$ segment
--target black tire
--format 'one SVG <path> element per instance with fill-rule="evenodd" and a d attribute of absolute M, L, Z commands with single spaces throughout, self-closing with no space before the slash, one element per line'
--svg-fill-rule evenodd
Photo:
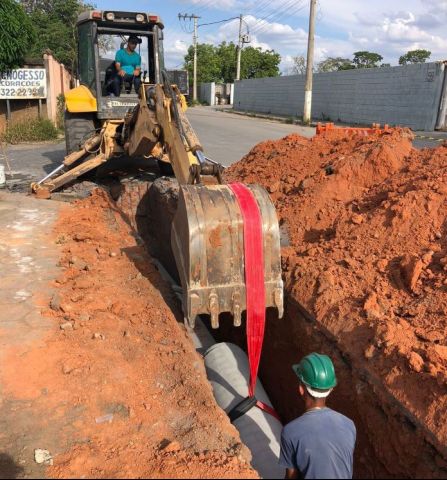
<path fill-rule="evenodd" d="M 96 128 L 94 114 L 84 113 L 71 113 L 66 111 L 64 116 L 65 134 L 67 155 L 79 150 L 87 138 L 95 132 Z"/>

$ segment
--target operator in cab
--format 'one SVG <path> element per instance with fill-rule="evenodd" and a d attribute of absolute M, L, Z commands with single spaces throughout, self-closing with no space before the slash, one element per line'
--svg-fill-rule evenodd
<path fill-rule="evenodd" d="M 109 91 L 112 96 L 120 97 L 120 95 L 123 82 L 129 83 L 134 86 L 135 92 L 138 93 L 141 85 L 141 56 L 136 51 L 137 45 L 141 44 L 142 40 L 135 35 L 130 35 L 128 39 L 127 46 L 126 48 L 122 48 L 116 53 L 115 62 L 116 73 L 113 77 L 109 87 Z"/>
<path fill-rule="evenodd" d="M 303 398 L 305 406 L 305 414 L 285 426 L 282 433 L 281 442 L 280 465 L 286 469 L 285 479 L 353 479 L 353 461 L 356 438 L 356 429 L 354 423 L 348 418 L 326 406 L 327 399 L 337 384 L 334 366 L 331 359 L 325 355 L 313 353 L 301 360 L 299 364 L 292 367 L 299 380 L 299 395 Z"/>

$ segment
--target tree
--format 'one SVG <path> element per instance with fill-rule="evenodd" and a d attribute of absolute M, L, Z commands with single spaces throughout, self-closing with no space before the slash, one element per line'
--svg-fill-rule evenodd
<path fill-rule="evenodd" d="M 431 57 L 431 52 L 427 50 L 423 49 L 413 50 L 409 51 L 404 55 L 400 57 L 399 62 L 400 66 L 401 65 L 420 63 L 424 63 Z"/>
<path fill-rule="evenodd" d="M 41 57 L 44 51 L 49 48 L 57 60 L 64 64 L 74 72 L 77 58 L 76 24 L 78 15 L 83 11 L 93 7 L 82 0 L 21 0 L 22 4 L 29 15 L 37 34 L 37 38 L 30 51 L 30 56 Z"/>
<path fill-rule="evenodd" d="M 297 75 L 302 75 L 306 74 L 306 68 L 307 62 L 303 55 L 293 57 L 293 61 L 292 74 Z"/>
<path fill-rule="evenodd" d="M 335 57 L 328 57 L 328 58 L 318 63 L 317 67 L 317 71 L 320 73 L 354 69 L 355 67 L 351 60 L 345 58 L 339 57 L 333 58 Z"/>
<path fill-rule="evenodd" d="M 26 14 L 22 6 L 14 0 L 1 0 L 0 5 L 0 71 L 18 67 L 22 65 L 23 59 L 35 37 L 33 26 Z"/>
<path fill-rule="evenodd" d="M 279 66 L 281 62 L 281 55 L 273 50 L 268 50 L 264 51 L 260 48 L 249 47 L 242 50 L 241 73 L 241 79 L 272 77 L 280 76 L 280 71 Z"/>
<path fill-rule="evenodd" d="M 218 47 L 210 44 L 198 44 L 198 82 L 220 82 L 233 83 L 236 76 L 236 70 L 237 48 L 233 42 L 228 43 L 222 42 Z M 248 47 L 242 50 L 241 61 L 241 78 L 259 78 L 273 76 L 280 76 L 279 65 L 281 61 L 281 56 L 272 50 L 264 51 L 259 48 Z M 185 58 L 185 67 L 189 72 L 191 82 L 193 75 L 193 68 L 194 50 L 191 45 Z"/>
<path fill-rule="evenodd" d="M 220 81 L 227 83 L 232 83 L 236 77 L 236 73 L 237 48 L 234 42 L 227 43 L 223 41 L 216 49 L 216 53 L 218 56 L 221 69 L 220 72 Z M 241 56 L 241 79 L 243 74 L 242 69 L 243 61 Z"/>
<path fill-rule="evenodd" d="M 197 49 L 197 75 L 198 83 L 204 83 L 221 81 L 221 67 L 219 63 L 219 58 L 217 54 L 216 49 L 212 44 L 198 44 Z M 187 54 L 185 57 L 185 67 L 188 71 L 191 85 L 193 80 L 194 54 L 194 47 L 190 46 Z"/>
<path fill-rule="evenodd" d="M 359 51 L 354 53 L 354 57 L 353 62 L 356 68 L 375 68 L 379 66 L 378 63 L 382 61 L 383 57 L 379 54 L 373 52 L 365 51 Z"/>

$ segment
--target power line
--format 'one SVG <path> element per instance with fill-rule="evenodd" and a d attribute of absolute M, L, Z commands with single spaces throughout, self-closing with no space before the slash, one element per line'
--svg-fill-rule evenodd
<path fill-rule="evenodd" d="M 202 14 L 206 9 L 207 11 L 214 3 L 215 5 L 215 0 L 209 0 L 195 8 L 196 13 Z M 194 4 L 193 6 L 197 5 L 198 4 Z"/>
<path fill-rule="evenodd" d="M 278 8 L 271 12 L 267 15 L 262 18 L 258 19 L 252 27 L 252 32 L 254 32 L 259 26 L 260 25 L 264 26 L 264 22 L 269 18 L 278 14 L 278 11 L 280 11 L 284 8 L 288 8 L 294 4 L 296 0 L 286 0 L 285 2 L 281 4 Z"/>
<path fill-rule="evenodd" d="M 289 14 L 288 9 L 293 6 L 296 0 L 286 0 L 281 6 L 281 10 L 276 11 L 272 12 L 268 15 L 257 21 L 252 28 L 252 33 L 255 34 L 269 26 L 269 24 L 273 22 L 276 17 L 286 14 Z"/>
<path fill-rule="evenodd" d="M 193 78 L 193 101 L 197 101 L 198 94 L 197 83 L 197 76 L 198 54 L 198 21 L 201 17 L 194 14 L 183 14 L 183 15 L 179 13 L 178 16 L 180 23 L 182 19 L 186 22 L 187 19 L 194 21 L 193 44 L 194 48 L 194 55 Z"/>
<path fill-rule="evenodd" d="M 271 0 L 265 0 L 267 1 L 263 1 L 258 4 L 256 10 L 256 15 L 258 16 L 262 14 L 262 13 L 266 11 L 270 11 L 272 7 L 272 3 Z"/>
<path fill-rule="evenodd" d="M 239 17 L 232 17 L 232 18 L 224 20 L 213 22 L 204 24 L 200 24 L 197 26 L 201 27 L 213 25 L 217 24 L 224 23 L 237 19 L 239 19 Z"/>
<path fill-rule="evenodd" d="M 268 30 L 268 29 L 272 23 L 276 23 L 283 19 L 287 15 L 291 16 L 291 12 L 287 10 L 291 7 L 287 6 L 286 11 L 280 12 L 278 12 L 270 18 L 269 19 L 267 23 L 267 21 L 263 21 L 263 23 L 259 25 L 258 26 L 254 31 L 253 29 L 253 33 L 259 34 L 263 33 Z M 293 14 L 295 14 L 304 8 L 305 8 L 305 4 L 301 1 L 300 4 L 297 9 L 293 11 Z M 295 3 L 293 0 L 292 4 Z"/>

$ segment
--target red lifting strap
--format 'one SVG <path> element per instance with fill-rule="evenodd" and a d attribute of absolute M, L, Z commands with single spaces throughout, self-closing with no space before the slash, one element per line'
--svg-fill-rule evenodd
<path fill-rule="evenodd" d="M 247 336 L 248 354 L 250 369 L 249 397 L 254 397 L 264 337 L 266 317 L 266 313 L 264 273 L 264 258 L 263 239 L 262 218 L 258 204 L 251 190 L 241 183 L 234 183 L 229 186 L 237 198 L 243 218 L 244 231 L 245 273 L 247 317 Z M 279 419 L 273 408 L 258 401 L 257 406 Z"/>

